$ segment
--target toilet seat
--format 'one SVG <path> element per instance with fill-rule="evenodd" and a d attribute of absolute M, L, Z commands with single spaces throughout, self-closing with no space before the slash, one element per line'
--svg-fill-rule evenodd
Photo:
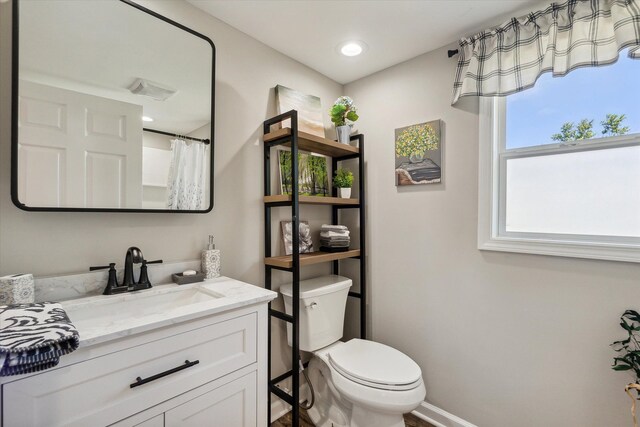
<path fill-rule="evenodd" d="M 418 365 L 410 358 L 398 350 L 380 343 L 358 339 L 353 339 L 328 351 L 328 360 L 331 366 L 337 373 L 358 384 L 376 389 L 394 391 L 404 391 L 414 389 L 423 384 L 421 371 Z"/>

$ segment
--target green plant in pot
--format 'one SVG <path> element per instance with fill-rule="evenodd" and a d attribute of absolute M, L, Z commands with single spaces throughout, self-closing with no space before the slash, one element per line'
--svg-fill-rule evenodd
<path fill-rule="evenodd" d="M 357 121 L 359 117 L 353 101 L 349 96 L 340 96 L 335 102 L 330 111 L 331 120 L 335 124 L 336 128 L 338 142 L 345 144 L 350 144 L 350 139 L 351 127 L 353 122 Z"/>
<path fill-rule="evenodd" d="M 635 408 L 636 399 L 640 399 L 640 314 L 633 310 L 626 310 L 620 318 L 620 326 L 626 331 L 627 335 L 625 339 L 613 342 L 611 346 L 617 354 L 612 365 L 612 369 L 616 371 L 632 371 L 635 377 L 634 382 L 630 383 L 625 387 L 625 391 L 632 400 L 632 406 L 631 410 L 633 419 L 634 427 L 638 426 L 636 417 Z M 638 397 L 634 397 L 631 390 L 635 390 Z"/>
<path fill-rule="evenodd" d="M 396 143 L 396 155 L 407 157 L 413 163 L 423 162 L 426 151 L 437 150 L 440 142 L 437 134 L 433 127 L 427 124 L 410 126 L 402 131 L 398 137 Z"/>
<path fill-rule="evenodd" d="M 338 168 L 335 172 L 333 182 L 333 186 L 339 190 L 339 194 L 341 198 L 351 198 L 351 188 L 353 184 L 354 177 L 352 172 L 346 169 L 342 168 Z"/>

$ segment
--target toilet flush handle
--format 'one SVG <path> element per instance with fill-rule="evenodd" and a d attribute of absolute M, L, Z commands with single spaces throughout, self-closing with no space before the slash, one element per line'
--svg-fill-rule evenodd
<path fill-rule="evenodd" d="M 305 307 L 305 308 L 310 309 L 315 309 L 318 304 L 316 303 L 318 302 L 312 302 L 312 303 L 306 306 Z"/>

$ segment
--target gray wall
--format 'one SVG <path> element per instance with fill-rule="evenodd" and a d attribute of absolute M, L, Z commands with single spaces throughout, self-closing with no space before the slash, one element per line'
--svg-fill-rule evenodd
<path fill-rule="evenodd" d="M 262 120 L 275 113 L 273 86 L 280 84 L 320 96 L 325 109 L 341 94 L 342 86 L 236 30 L 183 1 L 142 1 L 143 5 L 209 36 L 217 46 L 215 138 L 216 145 L 215 184 L 215 206 L 213 212 L 203 215 L 82 213 L 46 213 L 24 212 L 15 207 L 10 200 L 10 83 L 11 3 L 0 3 L 0 228 L 0 274 L 25 271 L 40 275 L 84 271 L 90 266 L 112 261 L 122 262 L 126 248 L 131 245 L 138 245 L 149 259 L 181 260 L 197 258 L 207 242 L 207 234 L 215 234 L 217 246 L 224 252 L 223 273 L 254 283 L 262 283 L 262 144 Z M 329 129 L 330 123 L 327 115 L 326 124 Z"/>
<path fill-rule="evenodd" d="M 341 85 L 287 57 L 182 1 L 140 1 L 145 6 L 210 37 L 217 47 L 215 137 L 215 205 L 212 213 L 200 215 L 97 213 L 45 213 L 20 211 L 10 201 L 11 2 L 0 2 L 0 275 L 21 272 L 31 272 L 39 276 L 86 271 L 90 265 L 102 265 L 106 262 L 117 262 L 121 267 L 127 247 L 135 245 L 141 248 L 148 259 L 162 258 L 167 261 L 198 259 L 209 234 L 214 234 L 217 247 L 222 250 L 222 274 L 258 285 L 263 285 L 263 226 L 262 121 L 276 113 L 273 89 L 278 83 L 320 97 L 325 110 L 343 92 Z M 281 373 L 289 363 L 286 342 L 278 338 L 284 326 L 276 320 L 274 364 L 274 375 Z M 329 208 L 312 209 L 302 208 L 302 217 L 316 227 L 330 220 Z M 326 268 L 318 267 L 304 272 L 309 275 L 329 272 Z M 274 219 L 274 236 L 279 236 L 278 215 Z M 274 283 L 289 279 L 285 273 L 275 277 Z M 324 115 L 327 130 L 331 124 L 328 115 Z M 278 346 L 284 351 L 282 358 Z"/>
<path fill-rule="evenodd" d="M 355 99 L 360 115 L 359 128 L 366 135 L 369 257 L 373 338 L 403 350 L 420 364 L 426 382 L 428 401 L 482 427 L 519 427 L 616 426 L 631 425 L 629 399 L 622 389 L 632 376 L 610 370 L 613 353 L 608 344 L 622 336 L 617 317 L 627 308 L 640 308 L 640 266 L 635 264 L 480 251 L 477 247 L 478 185 L 478 124 L 477 101 L 470 98 L 454 109 L 450 103 L 456 60 L 447 58 L 446 49 L 440 49 L 347 85 L 344 92 Z M 442 118 L 445 123 L 443 184 L 396 188 L 394 184 L 394 128 Z"/>

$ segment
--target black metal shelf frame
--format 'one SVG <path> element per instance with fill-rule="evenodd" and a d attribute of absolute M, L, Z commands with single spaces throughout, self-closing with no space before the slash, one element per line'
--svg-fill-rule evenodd
<path fill-rule="evenodd" d="M 271 394 L 274 394 L 292 406 L 292 427 L 299 427 L 299 405 L 300 371 L 298 367 L 299 349 L 300 274 L 299 232 L 292 234 L 292 268 L 284 268 L 265 265 L 265 289 L 272 289 L 272 270 L 288 271 L 292 273 L 292 316 L 271 308 L 269 302 L 268 343 L 268 415 L 267 419 L 269 424 L 271 419 Z M 292 230 L 298 230 L 300 221 L 299 215 L 298 150 L 298 114 L 295 109 L 266 120 L 263 125 L 263 131 L 265 135 L 271 132 L 271 126 L 290 119 L 291 133 L 281 138 L 264 143 L 264 197 L 271 195 L 271 148 L 289 142 L 292 155 L 292 194 L 290 203 L 264 203 L 264 257 L 272 257 L 271 209 L 275 207 L 291 206 Z M 332 205 L 332 224 L 338 224 L 340 209 L 359 208 L 360 243 L 360 256 L 353 258 L 359 260 L 360 284 L 360 292 L 349 291 L 349 296 L 360 299 L 360 337 L 366 339 L 366 260 L 365 186 L 364 155 L 364 136 L 359 134 L 351 136 L 351 140 L 358 140 L 359 153 L 332 158 L 332 172 L 337 169 L 339 162 L 352 159 L 358 159 L 359 204 L 355 206 Z M 291 352 L 293 366 L 291 370 L 275 378 L 271 379 L 271 345 L 272 337 L 271 316 L 291 324 L 292 334 Z M 277 384 L 290 377 L 292 378 L 292 388 L 290 395 Z M 340 265 L 338 260 L 332 262 L 332 274 L 339 274 Z M 332 196 L 337 197 L 337 188 L 332 188 Z"/>

